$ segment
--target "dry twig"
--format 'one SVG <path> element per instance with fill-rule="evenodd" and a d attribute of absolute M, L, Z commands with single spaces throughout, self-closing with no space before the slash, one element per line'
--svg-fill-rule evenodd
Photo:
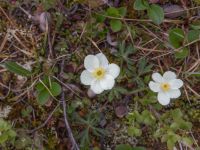
<path fill-rule="evenodd" d="M 65 123 L 69 138 L 70 138 L 72 145 L 72 146 L 71 150 L 79 150 L 78 144 L 76 142 L 76 140 L 75 140 L 71 129 L 67 118 L 66 107 L 65 95 L 64 91 L 62 91 L 61 98 L 63 107 L 63 111 L 64 119 Z M 60 73 L 61 81 L 63 80 L 62 77 L 64 66 L 64 61 L 65 61 L 63 58 L 61 65 L 61 69 Z"/>

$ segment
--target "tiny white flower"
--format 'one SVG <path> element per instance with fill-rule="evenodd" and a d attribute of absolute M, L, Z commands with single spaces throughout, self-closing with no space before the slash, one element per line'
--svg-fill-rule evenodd
<path fill-rule="evenodd" d="M 109 90 L 113 88 L 115 81 L 114 79 L 119 75 L 120 71 L 120 69 L 118 65 L 111 63 L 110 65 L 105 55 L 101 53 L 94 55 L 90 55 L 86 56 L 84 62 L 84 67 L 87 69 L 82 72 L 80 77 L 82 84 L 86 85 L 90 85 L 91 90 L 96 94 L 100 94 L 101 93 L 105 90 Z"/>
<path fill-rule="evenodd" d="M 181 88 L 183 85 L 183 81 L 179 79 L 177 79 L 177 77 L 175 73 L 170 71 L 168 71 L 164 73 L 162 77 L 159 73 L 153 73 L 152 75 L 152 79 L 155 81 L 150 81 L 149 84 L 150 89 L 154 92 L 157 92 L 158 94 L 157 98 L 160 104 L 163 105 L 168 105 L 170 103 L 170 99 L 173 98 L 178 98 L 181 94 L 180 90 L 178 89 Z"/>

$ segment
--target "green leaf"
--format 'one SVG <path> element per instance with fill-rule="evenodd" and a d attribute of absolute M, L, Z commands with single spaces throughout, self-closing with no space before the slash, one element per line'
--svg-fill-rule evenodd
<path fill-rule="evenodd" d="M 189 50 L 186 48 L 184 48 L 180 50 L 175 52 L 175 57 L 179 59 L 181 59 L 186 58 L 189 54 Z"/>
<path fill-rule="evenodd" d="M 196 21 L 192 24 L 190 24 L 190 27 L 194 30 L 200 30 L 200 21 L 198 20 Z"/>
<path fill-rule="evenodd" d="M 190 30 L 187 35 L 188 42 L 191 42 L 199 39 L 200 37 L 200 31 L 198 30 Z"/>
<path fill-rule="evenodd" d="M 141 136 L 142 135 L 142 131 L 139 129 L 135 127 L 132 126 L 128 128 L 128 135 L 131 136 Z"/>
<path fill-rule="evenodd" d="M 179 124 L 178 124 L 175 122 L 173 122 L 170 126 L 170 127 L 173 131 L 177 131 L 179 128 Z"/>
<path fill-rule="evenodd" d="M 38 83 L 37 83 L 35 87 L 37 91 L 41 91 L 45 89 L 44 85 L 40 82 Z"/>
<path fill-rule="evenodd" d="M 200 72 L 193 72 L 189 73 L 190 76 L 199 77 L 200 77 Z"/>
<path fill-rule="evenodd" d="M 96 22 L 101 23 L 105 21 L 106 17 L 102 15 L 98 14 L 95 16 Z"/>
<path fill-rule="evenodd" d="M 116 8 L 112 7 L 111 7 L 107 9 L 107 15 L 110 16 L 115 17 L 119 17 L 119 12 Z"/>
<path fill-rule="evenodd" d="M 191 146 L 193 143 L 193 139 L 189 137 L 184 137 L 182 138 L 183 144 L 184 142 L 186 146 L 187 145 Z"/>
<path fill-rule="evenodd" d="M 15 131 L 11 130 L 10 129 L 7 133 L 8 136 L 11 137 L 11 138 L 16 136 L 17 135 Z"/>
<path fill-rule="evenodd" d="M 169 32 L 169 41 L 171 45 L 175 48 L 178 48 L 182 46 L 184 39 L 184 31 L 182 29 L 178 28 L 174 28 L 173 30 L 172 28 Z"/>
<path fill-rule="evenodd" d="M 5 133 L 3 133 L 0 137 L 0 144 L 1 144 L 7 141 L 8 139 L 8 135 Z"/>
<path fill-rule="evenodd" d="M 21 111 L 22 117 L 26 117 L 30 115 L 29 114 L 33 111 L 33 108 L 31 106 L 27 106 L 29 107 L 26 107 L 26 109 L 22 109 Z"/>
<path fill-rule="evenodd" d="M 179 126 L 180 128 L 184 130 L 190 130 L 192 127 L 192 123 L 182 120 L 180 120 L 179 122 L 178 120 Z"/>
<path fill-rule="evenodd" d="M 168 141 L 167 139 L 167 146 L 169 150 L 173 150 L 174 146 L 175 146 L 175 142 L 173 142 L 173 141 L 169 139 Z"/>
<path fill-rule="evenodd" d="M 176 109 L 171 111 L 171 114 L 174 120 L 181 119 L 183 115 L 183 114 L 179 108 Z"/>
<path fill-rule="evenodd" d="M 134 3 L 134 9 L 137 10 L 145 10 L 149 8 L 149 4 L 148 3 L 146 0 L 136 0 Z"/>
<path fill-rule="evenodd" d="M 167 146 L 169 150 L 172 150 L 174 147 L 176 143 L 176 142 L 180 140 L 180 136 L 172 132 L 169 132 L 167 136 Z"/>
<path fill-rule="evenodd" d="M 111 28 L 113 32 L 117 32 L 121 30 L 122 26 L 122 22 L 119 20 L 111 20 L 110 23 Z"/>
<path fill-rule="evenodd" d="M 21 66 L 14 62 L 9 61 L 11 62 L 6 62 L 5 65 L 6 69 L 7 69 L 11 72 L 17 74 L 17 75 L 26 76 L 26 77 L 31 76 L 32 73 Z"/>
<path fill-rule="evenodd" d="M 50 97 L 50 95 L 48 91 L 46 90 L 42 90 L 44 91 L 40 91 L 37 96 L 37 100 L 40 105 L 43 105 L 47 102 Z"/>
<path fill-rule="evenodd" d="M 143 123 L 147 125 L 152 125 L 154 123 L 155 119 L 151 113 L 152 112 L 147 111 L 149 110 L 144 110 L 142 113 Z"/>
<path fill-rule="evenodd" d="M 147 11 L 148 13 L 149 18 L 156 24 L 161 24 L 163 22 L 164 18 L 164 13 L 163 9 L 159 6 L 155 4 L 152 4 L 148 9 Z"/>
<path fill-rule="evenodd" d="M 62 90 L 60 85 L 56 82 L 52 82 L 51 85 L 51 87 L 49 89 L 51 92 L 53 96 L 57 96 L 61 93 L 61 89 Z"/>
<path fill-rule="evenodd" d="M 130 145 L 126 144 L 119 144 L 121 145 L 117 145 L 115 149 L 116 150 L 132 150 L 132 147 Z"/>
<path fill-rule="evenodd" d="M 126 7 L 122 7 L 118 8 L 118 11 L 121 17 L 124 17 L 126 15 L 127 11 Z"/>

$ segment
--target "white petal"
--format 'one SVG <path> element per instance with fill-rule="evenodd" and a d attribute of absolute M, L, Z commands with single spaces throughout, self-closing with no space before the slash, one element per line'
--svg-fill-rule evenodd
<path fill-rule="evenodd" d="M 149 88 L 154 92 L 159 92 L 160 90 L 160 83 L 155 83 L 157 82 L 150 81 L 149 84 Z"/>
<path fill-rule="evenodd" d="M 107 69 L 108 74 L 112 75 L 115 79 L 119 74 L 120 73 L 120 69 L 118 65 L 112 63 L 112 65 L 111 63 L 108 67 L 108 71 Z"/>
<path fill-rule="evenodd" d="M 95 79 L 89 71 L 85 70 L 81 73 L 80 79 L 82 84 L 87 85 L 91 85 L 92 81 L 96 80 Z"/>
<path fill-rule="evenodd" d="M 153 73 L 152 76 L 152 78 L 154 81 L 159 83 L 164 82 L 164 78 L 160 75 L 162 74 L 157 73 Z"/>
<path fill-rule="evenodd" d="M 101 86 L 104 90 L 108 90 L 113 88 L 115 82 L 113 77 L 112 76 L 107 74 L 108 75 L 105 75 L 104 79 L 100 80 L 100 84 Z"/>
<path fill-rule="evenodd" d="M 87 70 L 91 72 L 92 71 L 96 68 L 100 67 L 99 66 L 99 61 L 97 57 L 93 55 L 88 55 L 87 57 L 86 55 L 84 62 L 84 66 Z"/>
<path fill-rule="evenodd" d="M 101 67 L 106 68 L 108 67 L 109 63 L 106 57 L 103 53 L 100 53 L 95 55 L 98 59 Z"/>
<path fill-rule="evenodd" d="M 160 104 L 163 105 L 168 105 L 170 102 L 170 97 L 168 93 L 164 92 L 163 93 L 162 91 L 158 93 L 158 97 L 157 97 Z"/>
<path fill-rule="evenodd" d="M 183 86 L 183 81 L 179 79 L 175 79 L 170 81 L 169 82 L 171 89 L 178 89 Z"/>
<path fill-rule="evenodd" d="M 95 80 L 97 81 L 93 81 L 91 84 L 91 89 L 95 94 L 99 94 L 103 92 L 104 91 L 100 84 L 99 80 Z"/>
<path fill-rule="evenodd" d="M 171 71 L 168 71 L 164 73 L 163 78 L 168 81 L 173 80 L 171 79 L 176 79 L 176 74 L 175 73 Z"/>
<path fill-rule="evenodd" d="M 172 98 L 177 98 L 181 96 L 181 93 L 179 89 L 177 90 L 171 90 L 168 92 L 171 99 Z"/>

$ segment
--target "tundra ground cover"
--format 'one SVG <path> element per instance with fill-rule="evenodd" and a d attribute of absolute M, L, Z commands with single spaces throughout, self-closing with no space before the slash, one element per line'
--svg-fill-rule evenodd
<path fill-rule="evenodd" d="M 198 0 L 193 1 L 181 0 L 125 0 L 121 1 L 117 0 L 33 0 L 29 1 L 23 0 L 2 0 L 0 4 L 0 149 L 7 150 L 15 149 L 24 150 L 67 150 L 91 150 L 130 150 L 183 149 L 198 150 L 200 142 L 200 85 L 200 58 L 199 41 L 200 29 L 199 12 L 200 4 Z"/>

